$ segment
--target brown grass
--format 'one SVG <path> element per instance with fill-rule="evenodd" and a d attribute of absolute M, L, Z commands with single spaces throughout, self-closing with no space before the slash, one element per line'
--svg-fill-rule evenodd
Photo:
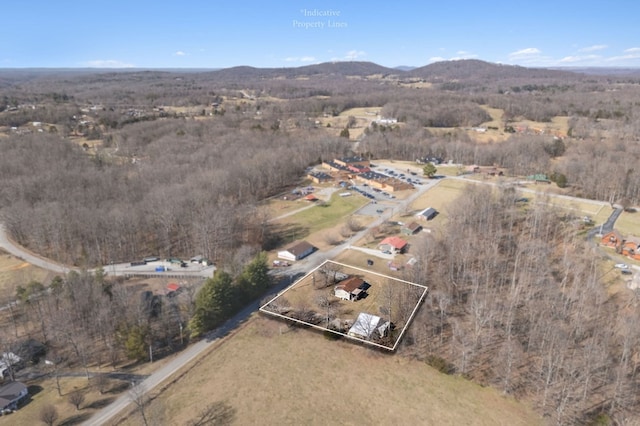
<path fill-rule="evenodd" d="M 35 280 L 45 284 L 50 277 L 50 273 L 42 269 L 36 267 L 12 255 L 0 250 L 0 291 L 3 296 L 14 296 L 17 285 L 25 286 L 30 282 Z"/>
<path fill-rule="evenodd" d="M 125 391 L 129 383 L 118 380 L 109 379 L 106 393 L 101 395 L 84 377 L 60 378 L 62 396 L 59 396 L 56 388 L 55 379 L 51 378 L 35 382 L 26 382 L 31 396 L 31 401 L 9 416 L 0 416 L 0 425 L 32 425 L 43 424 L 39 419 L 40 410 L 46 405 L 53 405 L 58 413 L 58 420 L 55 424 L 78 424 L 88 420 L 93 414 L 116 398 L 120 392 Z M 75 391 L 79 391 L 85 394 L 85 400 L 78 410 L 68 402 L 69 394 Z"/>
<path fill-rule="evenodd" d="M 347 425 L 386 424 L 536 425 L 542 422 L 528 407 L 509 398 L 502 397 L 497 390 L 481 387 L 458 377 L 442 375 L 423 363 L 392 355 L 386 355 L 342 341 L 331 341 L 314 332 L 288 327 L 284 322 L 255 316 L 236 334 L 208 354 L 193 368 L 154 400 L 150 408 L 153 424 L 185 424 L 208 404 L 217 401 L 227 401 L 236 411 L 234 424 L 342 424 Z M 139 425 L 141 420 L 134 415 L 125 421 L 124 425 Z"/>

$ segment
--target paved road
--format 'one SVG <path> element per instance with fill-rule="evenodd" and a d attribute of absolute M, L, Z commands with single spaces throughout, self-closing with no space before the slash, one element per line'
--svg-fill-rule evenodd
<path fill-rule="evenodd" d="M 405 211 L 412 202 L 430 188 L 438 184 L 440 180 L 435 179 L 427 181 L 424 185 L 418 186 L 413 194 L 404 200 L 397 200 L 396 208 L 388 209 L 366 228 L 358 232 L 341 244 L 326 251 L 317 252 L 285 269 L 277 270 L 284 278 L 279 285 L 273 288 L 271 292 L 273 296 L 287 287 L 298 277 L 307 273 L 328 259 L 334 258 L 343 250 L 348 248 L 355 242 L 365 236 L 369 229 L 378 226 L 398 212 Z M 216 342 L 249 318 L 251 314 L 257 311 L 260 306 L 260 301 L 255 301 L 233 317 L 222 326 L 208 334 L 206 338 L 190 346 L 162 367 L 140 382 L 141 389 L 149 391 L 168 379 L 180 369 L 211 347 Z M 84 424 L 91 425 L 102 425 L 111 421 L 130 405 L 131 399 L 129 395 L 125 394 L 97 413 Z M 46 269 L 64 271 L 69 269 L 40 258 L 20 249 L 7 239 L 3 228 L 0 228 L 0 246 L 15 255 Z"/>
<path fill-rule="evenodd" d="M 189 263 L 187 268 L 183 268 L 173 265 L 167 265 L 168 269 L 164 272 L 157 272 L 155 267 L 164 265 L 162 261 L 148 264 L 132 267 L 130 263 L 122 263 L 106 265 L 101 268 L 109 275 L 114 276 L 136 275 L 145 276 L 170 277 L 175 276 L 208 278 L 213 276 L 215 269 L 214 265 L 204 266 Z M 0 247 L 11 254 L 33 265 L 49 271 L 61 274 L 66 274 L 71 271 L 80 272 L 80 268 L 67 266 L 39 256 L 18 245 L 11 240 L 7 235 L 4 225 L 0 224 Z M 89 272 L 94 272 L 96 269 L 90 269 Z"/>
<path fill-rule="evenodd" d="M 65 274 L 69 273 L 71 270 L 78 271 L 80 269 L 62 265 L 51 260 L 40 257 L 35 254 L 16 244 L 8 238 L 4 225 L 0 223 L 0 247 L 11 254 L 33 265 L 43 269 L 58 273 Z"/>

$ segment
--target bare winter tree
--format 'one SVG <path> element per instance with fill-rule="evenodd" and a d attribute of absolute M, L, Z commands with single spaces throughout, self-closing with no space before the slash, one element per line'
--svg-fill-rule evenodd
<path fill-rule="evenodd" d="M 79 391 L 75 391 L 68 395 L 68 402 L 76 408 L 76 410 L 80 410 L 80 406 L 84 403 L 85 399 L 85 395 L 83 392 Z"/>
<path fill-rule="evenodd" d="M 55 407 L 51 404 L 47 404 L 40 409 L 39 416 L 40 421 L 49 426 L 53 426 L 58 419 L 58 413 Z"/>
<path fill-rule="evenodd" d="M 205 408 L 201 410 L 196 418 L 189 421 L 187 426 L 196 426 L 219 425 L 223 426 L 232 424 L 235 416 L 235 408 L 223 401 L 218 401 L 208 404 Z"/>
<path fill-rule="evenodd" d="M 135 405 L 136 409 L 140 416 L 144 425 L 147 426 L 149 425 L 149 421 L 147 417 L 147 410 L 149 402 L 149 398 L 147 394 L 147 390 L 144 384 L 140 383 L 135 383 L 131 388 L 128 393 L 128 397 L 131 402 Z"/>

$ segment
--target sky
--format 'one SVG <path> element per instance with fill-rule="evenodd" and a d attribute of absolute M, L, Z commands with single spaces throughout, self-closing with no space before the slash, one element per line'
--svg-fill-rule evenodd
<path fill-rule="evenodd" d="M 370 61 L 387 67 L 424 65 L 442 60 L 471 59 L 533 67 L 640 67 L 640 0 L 583 1 L 569 0 L 508 1 L 446 0 L 440 1 L 318 1 L 292 0 L 254 1 L 188 0 L 169 2 L 141 0 L 32 0 L 4 2 L 0 27 L 0 68 L 46 67 L 61 68 L 91 67 L 102 68 L 223 68 L 242 65 L 258 67 L 294 67 L 332 61 Z"/>

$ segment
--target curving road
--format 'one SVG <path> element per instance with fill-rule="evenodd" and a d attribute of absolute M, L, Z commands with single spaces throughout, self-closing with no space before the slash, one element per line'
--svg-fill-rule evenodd
<path fill-rule="evenodd" d="M 66 274 L 73 270 L 79 272 L 79 269 L 66 266 L 45 258 L 40 257 L 18 245 L 8 238 L 4 225 L 0 223 L 0 247 L 9 253 L 37 267 L 57 273 Z"/>
<path fill-rule="evenodd" d="M 369 229 L 379 225 L 390 218 L 396 213 L 404 210 L 417 198 L 432 187 L 438 184 L 441 180 L 428 180 L 427 184 L 417 187 L 415 193 L 406 199 L 396 201 L 396 207 L 389 209 L 379 216 L 366 228 L 358 232 L 341 244 L 326 251 L 319 251 L 283 270 L 277 271 L 283 279 L 270 292 L 272 296 L 285 289 L 298 277 L 313 269 L 328 259 L 334 258 L 342 251 L 351 247 L 352 243 L 365 236 Z M 146 393 L 167 380 L 194 359 L 208 350 L 218 341 L 245 321 L 260 308 L 260 300 L 250 304 L 219 328 L 207 334 L 206 338 L 190 346 L 138 384 Z M 12 254 L 42 268 L 61 273 L 66 273 L 73 269 L 39 257 L 18 246 L 6 237 L 5 228 L 0 225 L 0 246 Z M 91 425 L 103 425 L 114 421 L 131 403 L 132 399 L 128 394 L 124 394 L 92 417 L 84 424 Z M 611 225 L 615 219 L 610 217 Z"/>

